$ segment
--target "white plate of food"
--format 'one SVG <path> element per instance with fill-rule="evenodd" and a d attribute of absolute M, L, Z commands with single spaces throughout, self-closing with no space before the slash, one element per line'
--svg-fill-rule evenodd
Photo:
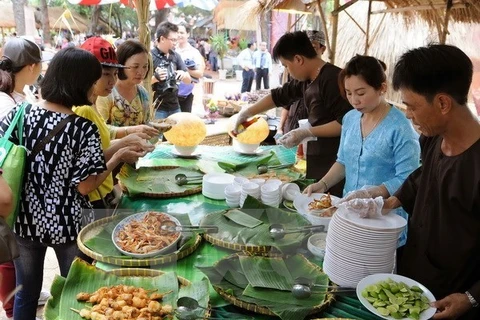
<path fill-rule="evenodd" d="M 178 232 L 171 232 L 162 230 L 161 227 L 164 224 L 172 225 L 172 222 L 181 227 L 179 220 L 172 216 L 164 213 L 150 211 L 135 214 L 127 217 L 118 223 L 112 233 L 112 240 L 117 249 L 125 255 L 141 259 L 155 256 L 167 251 L 174 247 L 180 239 L 181 234 Z"/>
<path fill-rule="evenodd" d="M 414 280 L 400 275 L 384 273 L 370 275 L 364 278 L 358 283 L 356 291 L 359 300 L 369 311 L 382 318 L 391 320 L 396 319 L 402 319 L 406 320 L 418 317 L 421 320 L 426 320 L 431 318 L 436 312 L 436 308 L 431 307 L 430 303 L 436 301 L 435 297 L 425 286 Z M 400 293 L 401 297 L 396 295 Z"/>
<path fill-rule="evenodd" d="M 336 203 L 341 199 L 338 197 L 323 193 L 313 193 L 309 196 L 302 194 L 298 195 L 294 200 L 293 204 L 299 213 L 305 217 L 314 225 L 323 225 L 328 226 L 330 220 L 335 210 L 329 209 Z"/>

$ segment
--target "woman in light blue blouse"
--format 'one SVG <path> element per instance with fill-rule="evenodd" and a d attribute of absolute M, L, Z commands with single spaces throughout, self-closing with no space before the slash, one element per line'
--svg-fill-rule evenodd
<path fill-rule="evenodd" d="M 341 91 L 354 108 L 343 117 L 341 140 L 336 162 L 322 179 L 318 182 L 309 186 L 305 191 L 308 195 L 314 192 L 326 192 L 331 187 L 345 178 L 344 196 L 348 193 L 369 186 L 365 193 L 370 197 L 376 197 L 380 196 L 387 198 L 399 188 L 409 174 L 420 165 L 420 148 L 417 134 L 409 121 L 402 112 L 387 103 L 384 96 L 387 86 L 385 71 L 386 67 L 384 63 L 373 57 L 356 55 L 348 63 L 339 75 L 339 83 Z M 405 231 L 399 241 L 399 246 L 405 245 L 406 240 Z M 397 210 L 397 214 L 407 218 L 406 213 L 402 210 Z"/>

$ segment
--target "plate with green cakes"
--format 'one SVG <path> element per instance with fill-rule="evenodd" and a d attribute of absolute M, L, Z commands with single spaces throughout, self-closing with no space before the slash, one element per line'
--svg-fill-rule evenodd
<path fill-rule="evenodd" d="M 436 308 L 431 307 L 430 303 L 436 301 L 434 295 L 424 286 L 415 280 L 402 276 L 394 274 L 374 274 L 364 278 L 358 283 L 356 291 L 358 297 L 361 303 L 371 312 L 384 319 L 405 319 L 426 320 L 431 318 L 436 312 Z"/>

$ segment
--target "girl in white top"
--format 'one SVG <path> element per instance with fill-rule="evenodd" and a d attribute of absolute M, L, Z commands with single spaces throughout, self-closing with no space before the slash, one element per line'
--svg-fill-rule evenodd
<path fill-rule="evenodd" d="M 33 96 L 28 99 L 24 92 L 24 87 L 35 83 L 40 74 L 42 66 L 42 60 L 41 51 L 36 43 L 20 37 L 9 39 L 4 47 L 2 56 L 0 59 L 0 120 L 4 118 L 7 113 L 17 104 L 27 100 L 32 103 Z"/>

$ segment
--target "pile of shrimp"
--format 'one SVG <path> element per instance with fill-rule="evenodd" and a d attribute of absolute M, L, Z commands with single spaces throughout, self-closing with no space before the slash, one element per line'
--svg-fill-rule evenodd
<path fill-rule="evenodd" d="M 173 319 L 173 306 L 166 304 L 162 305 L 159 301 L 169 292 L 161 294 L 157 293 L 133 286 L 119 285 L 109 287 L 102 287 L 90 294 L 83 292 L 77 294 L 77 300 L 93 304 L 91 308 L 86 307 L 80 310 L 70 309 L 76 312 L 84 319 L 97 320 L 128 320 L 132 319 L 141 320 L 152 320 Z"/>
<path fill-rule="evenodd" d="M 172 223 L 168 216 L 162 213 L 154 212 L 149 212 L 141 219 L 137 220 L 133 220 L 126 224 L 118 233 L 116 241 L 117 245 L 125 251 L 140 254 L 145 254 L 165 248 L 176 240 L 181 234 L 177 232 L 167 232 L 161 229 L 162 224 L 166 224 L 171 225 Z"/>

